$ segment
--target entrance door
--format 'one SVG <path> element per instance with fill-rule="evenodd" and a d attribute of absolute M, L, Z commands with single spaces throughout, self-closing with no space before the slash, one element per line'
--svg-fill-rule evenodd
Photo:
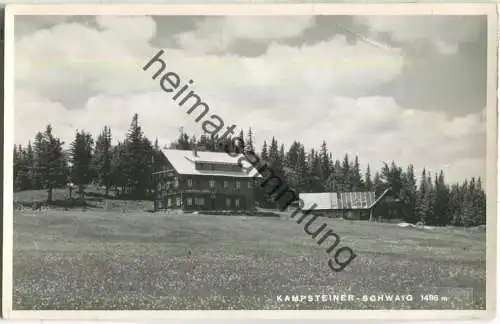
<path fill-rule="evenodd" d="M 210 194 L 208 201 L 209 200 L 208 204 L 209 202 L 208 209 L 211 210 L 217 210 L 216 201 L 216 195 L 214 194 Z"/>

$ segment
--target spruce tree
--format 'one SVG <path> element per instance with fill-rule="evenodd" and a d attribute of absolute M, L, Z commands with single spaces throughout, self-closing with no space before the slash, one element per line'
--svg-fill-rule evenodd
<path fill-rule="evenodd" d="M 352 187 L 352 191 L 358 191 L 362 189 L 363 187 L 363 182 L 361 174 L 359 159 L 357 155 L 356 154 L 354 161 L 351 171 L 352 175 L 351 174 Z"/>
<path fill-rule="evenodd" d="M 438 176 L 435 177 L 435 186 L 434 184 L 435 191 L 434 214 L 435 220 L 435 224 L 441 226 L 447 225 L 450 221 L 452 217 L 449 213 L 449 190 L 445 183 L 444 178 L 444 174 L 442 170 L 441 170 Z"/>
<path fill-rule="evenodd" d="M 463 200 L 462 198 L 460 185 L 457 183 L 451 186 L 450 193 L 450 197 L 448 207 L 448 212 L 450 219 L 448 224 L 455 226 L 462 226 L 462 215 L 461 217 Z"/>
<path fill-rule="evenodd" d="M 82 131 L 76 133 L 74 141 L 71 144 L 71 177 L 72 181 L 78 188 L 79 193 L 84 201 L 84 194 L 85 186 L 89 184 L 92 178 L 92 160 L 93 140 L 90 134 L 82 130 Z"/>
<path fill-rule="evenodd" d="M 144 136 L 142 129 L 139 125 L 138 120 L 138 114 L 134 114 L 132 121 L 123 146 L 123 152 L 124 164 L 123 162 L 124 173 L 127 180 L 127 193 L 131 195 L 132 198 L 142 198 L 149 191 L 152 182 L 151 178 L 152 162 L 152 153 L 153 151 L 151 142 Z M 188 136 L 184 134 L 183 141 Z"/>
<path fill-rule="evenodd" d="M 302 190 L 306 189 L 306 180 L 308 169 L 306 157 L 306 154 L 304 146 L 299 143 L 299 145 L 297 155 L 297 162 L 295 168 L 295 173 L 297 174 L 298 180 L 297 190 Z"/>
<path fill-rule="evenodd" d="M 486 195 L 484 190 L 483 187 L 481 178 L 477 178 L 479 179 L 476 182 L 475 193 L 474 191 L 475 197 L 475 203 L 476 201 L 475 210 L 476 208 L 475 214 L 476 216 L 474 222 L 477 225 L 485 225 L 486 223 Z"/>
<path fill-rule="evenodd" d="M 417 195 L 417 204 L 416 209 L 417 217 L 418 221 L 425 223 L 426 220 L 428 216 L 429 210 L 429 203 L 427 200 L 428 196 L 427 193 L 428 189 L 427 184 L 426 178 L 427 180 L 427 172 L 425 168 L 422 171 L 420 185 L 419 184 L 419 189 Z"/>
<path fill-rule="evenodd" d="M 328 180 L 329 179 L 331 174 L 332 174 L 331 165 L 331 161 L 326 141 L 323 141 L 319 152 L 319 156 L 321 168 L 321 177 L 324 181 L 324 186 L 325 188 L 329 187 Z"/>
<path fill-rule="evenodd" d="M 260 157 L 263 162 L 267 162 L 269 159 L 269 155 L 268 150 L 267 143 L 268 142 L 264 141 L 261 152 Z"/>
<path fill-rule="evenodd" d="M 299 172 L 297 168 L 298 163 L 299 155 L 300 144 L 298 142 L 294 141 L 290 147 L 286 155 L 284 163 L 288 171 L 287 176 L 287 183 L 292 187 L 296 188 L 299 183 Z"/>
<path fill-rule="evenodd" d="M 344 156 L 341 166 L 342 174 L 342 180 L 341 184 L 340 191 L 347 192 L 352 190 L 351 173 L 351 166 L 349 158 L 349 155 L 346 153 Z"/>
<path fill-rule="evenodd" d="M 370 165 L 368 163 L 366 170 L 364 178 L 364 186 L 367 191 L 373 191 L 373 184 L 372 180 L 371 175 Z"/>
<path fill-rule="evenodd" d="M 93 167 L 94 171 L 97 175 L 98 184 L 105 187 L 105 196 L 108 196 L 110 188 L 112 184 L 112 167 L 113 151 L 111 142 L 112 140 L 111 129 L 106 125 L 98 137 L 96 142 L 93 163 Z"/>
<path fill-rule="evenodd" d="M 125 158 L 125 144 L 118 142 L 117 146 L 114 146 L 112 150 L 111 171 L 111 179 L 112 185 L 115 190 L 115 196 L 117 196 L 125 191 L 125 188 L 127 184 L 127 178 L 125 174 L 126 163 Z"/>
<path fill-rule="evenodd" d="M 49 124 L 43 133 L 37 133 L 35 141 L 35 146 L 34 150 L 35 156 L 34 168 L 37 176 L 43 188 L 47 190 L 47 203 L 53 203 L 52 193 L 54 188 L 62 187 L 65 185 L 68 173 L 65 155 L 62 148 L 63 142 L 52 134 L 52 126 Z"/>
<path fill-rule="evenodd" d="M 402 178 L 402 190 L 401 194 L 402 202 L 403 217 L 406 222 L 411 223 L 415 223 L 419 221 L 416 209 L 417 192 L 417 188 L 416 181 L 413 169 L 413 164 L 407 167 L 407 171 L 403 173 Z"/>
<path fill-rule="evenodd" d="M 245 142 L 245 153 L 247 154 L 256 152 L 253 144 L 253 133 L 251 128 L 249 128 Z"/>

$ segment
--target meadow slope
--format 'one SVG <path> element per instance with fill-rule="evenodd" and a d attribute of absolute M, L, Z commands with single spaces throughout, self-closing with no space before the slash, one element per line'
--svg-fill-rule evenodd
<path fill-rule="evenodd" d="M 485 290 L 485 233 L 446 228 L 426 231 L 399 227 L 395 225 L 325 219 L 329 226 L 341 236 L 341 245 L 349 245 L 359 256 L 342 272 L 336 273 L 329 269 L 325 249 L 304 233 L 302 226 L 285 217 L 281 218 L 182 214 L 171 215 L 148 213 L 140 210 L 126 212 L 89 209 L 85 212 L 76 210 L 24 211 L 16 211 L 14 215 L 14 309 L 105 310 L 134 309 L 417 309 L 485 309 L 485 299 L 471 296 L 471 289 L 480 292 Z M 362 294 L 403 293 L 414 294 L 413 302 L 365 302 L 358 300 L 347 302 L 318 302 L 312 303 L 278 302 L 277 295 L 334 294 L 340 293 Z M 420 294 L 435 294 L 449 297 L 447 302 L 420 301 Z"/>

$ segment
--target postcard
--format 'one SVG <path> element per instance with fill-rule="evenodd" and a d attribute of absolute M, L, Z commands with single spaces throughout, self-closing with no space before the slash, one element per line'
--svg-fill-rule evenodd
<path fill-rule="evenodd" d="M 3 316 L 14 319 L 55 319 L 284 318 L 484 319 L 493 317 L 495 301 L 497 150 L 497 18 L 495 4 L 335 4 L 7 5 L 5 11 L 4 205 Z"/>

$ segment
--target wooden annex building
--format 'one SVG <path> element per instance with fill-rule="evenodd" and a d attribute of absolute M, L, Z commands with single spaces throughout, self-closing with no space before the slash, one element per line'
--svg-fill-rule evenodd
<path fill-rule="evenodd" d="M 317 205 L 314 210 L 317 214 L 321 214 L 325 216 L 362 220 L 371 220 L 373 217 L 373 211 L 379 203 L 381 203 L 388 195 L 391 189 L 386 189 L 377 198 L 375 192 L 370 191 L 360 192 L 334 192 L 312 193 L 300 193 L 299 197 L 304 203 L 304 209 L 309 209 L 313 204 Z"/>
<path fill-rule="evenodd" d="M 255 206 L 253 184 L 254 186 L 254 172 L 247 173 L 238 163 L 239 157 L 232 157 L 224 152 L 207 152 L 209 151 L 164 149 L 161 164 L 161 170 L 153 173 L 153 177 L 156 185 L 155 200 L 155 210 L 168 209 L 180 209 L 185 211 L 210 210 L 254 210 Z M 245 167 L 250 166 L 243 163 Z"/>

